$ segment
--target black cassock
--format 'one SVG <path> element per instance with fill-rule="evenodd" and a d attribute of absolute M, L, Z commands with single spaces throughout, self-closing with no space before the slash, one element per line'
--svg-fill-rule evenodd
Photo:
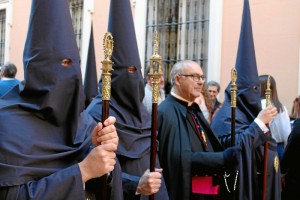
<path fill-rule="evenodd" d="M 197 134 L 192 120 L 188 110 L 187 102 L 181 101 L 170 95 L 159 105 L 158 112 L 158 128 L 159 150 L 159 156 L 170 199 L 174 200 L 191 199 L 212 199 L 213 197 L 204 196 L 204 195 L 192 198 L 191 177 L 195 175 L 203 176 L 204 175 L 222 174 L 224 169 L 223 166 L 223 148 L 207 122 L 204 118 L 198 106 L 196 106 L 198 110 L 197 115 L 201 125 L 205 132 L 207 144 L 207 151 L 205 152 L 202 144 Z"/>

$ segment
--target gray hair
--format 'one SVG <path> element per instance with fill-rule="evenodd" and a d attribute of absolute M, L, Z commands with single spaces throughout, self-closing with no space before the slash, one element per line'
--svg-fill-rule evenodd
<path fill-rule="evenodd" d="M 199 64 L 191 60 L 182 60 L 184 61 L 180 61 L 174 64 L 172 69 L 170 73 L 171 82 L 171 86 L 173 87 L 175 83 L 175 76 L 178 74 L 182 73 L 183 69 L 188 68 L 190 65 L 195 64 L 199 65 Z"/>
<path fill-rule="evenodd" d="M 208 86 L 213 86 L 217 87 L 218 94 L 220 91 L 220 84 L 218 82 L 211 80 L 213 81 L 209 81 L 206 85 L 207 87 L 206 88 L 210 87 Z"/>

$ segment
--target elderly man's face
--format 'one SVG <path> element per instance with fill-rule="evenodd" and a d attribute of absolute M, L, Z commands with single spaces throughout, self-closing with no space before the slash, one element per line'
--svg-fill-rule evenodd
<path fill-rule="evenodd" d="M 176 82 L 179 94 L 181 96 L 187 100 L 190 101 L 194 101 L 197 97 L 201 95 L 202 88 L 205 81 L 205 77 L 201 68 L 198 64 L 194 63 L 188 67 L 184 69 L 183 69 L 182 73 L 177 75 L 178 76 L 177 80 L 179 80 Z"/>

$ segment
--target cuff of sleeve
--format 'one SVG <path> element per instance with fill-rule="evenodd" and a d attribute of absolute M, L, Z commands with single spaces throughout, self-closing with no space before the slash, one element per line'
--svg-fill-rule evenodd
<path fill-rule="evenodd" d="M 135 195 L 133 194 L 140 195 L 137 193 L 137 189 L 140 179 L 140 177 L 132 175 L 122 172 L 122 182 L 123 190 L 127 193 L 131 195 Z"/>
<path fill-rule="evenodd" d="M 267 133 L 269 130 L 265 124 L 258 118 L 255 118 L 254 122 L 257 124 L 264 133 Z"/>

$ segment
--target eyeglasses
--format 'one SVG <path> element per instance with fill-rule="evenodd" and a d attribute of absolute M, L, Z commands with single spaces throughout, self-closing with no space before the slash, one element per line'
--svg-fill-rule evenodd
<path fill-rule="evenodd" d="M 179 76 L 191 77 L 193 81 L 198 82 L 200 81 L 200 79 L 203 81 L 207 80 L 206 79 L 205 75 L 191 74 L 192 75 L 183 74 L 179 74 Z"/>

